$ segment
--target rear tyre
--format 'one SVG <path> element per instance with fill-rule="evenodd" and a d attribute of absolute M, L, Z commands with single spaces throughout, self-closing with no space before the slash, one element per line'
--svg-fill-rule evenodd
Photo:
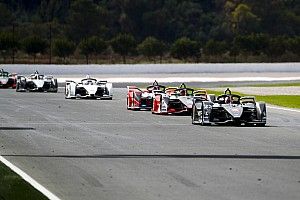
<path fill-rule="evenodd" d="M 51 92 L 56 93 L 58 92 L 58 84 L 57 79 L 54 79 L 54 85 L 53 86 L 54 90 Z"/>
<path fill-rule="evenodd" d="M 203 105 L 202 103 L 202 106 L 200 120 L 199 120 L 202 126 L 209 126 L 212 124 L 208 122 L 204 122 L 203 118 L 204 119 Z"/>
<path fill-rule="evenodd" d="M 196 106 L 194 105 L 193 104 L 191 119 L 192 117 L 192 123 L 193 125 L 197 125 L 201 123 L 200 121 L 199 123 L 199 117 Z"/>
<path fill-rule="evenodd" d="M 16 88 L 16 92 L 24 92 L 24 90 L 22 90 L 21 85 L 21 83 L 17 83 Z"/>
<path fill-rule="evenodd" d="M 129 97 L 127 97 L 127 101 L 126 106 L 127 106 L 127 110 L 130 110 L 129 101 Z"/>
<path fill-rule="evenodd" d="M 17 83 L 16 88 L 16 92 L 19 92 L 20 85 L 21 84 Z"/>
<path fill-rule="evenodd" d="M 261 127 L 265 127 L 266 124 L 264 123 L 259 123 L 261 124 L 257 124 L 256 126 Z"/>

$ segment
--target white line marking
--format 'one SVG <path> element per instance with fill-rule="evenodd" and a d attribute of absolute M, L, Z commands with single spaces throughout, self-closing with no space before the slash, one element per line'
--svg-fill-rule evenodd
<path fill-rule="evenodd" d="M 286 108 L 280 107 L 271 106 L 267 106 L 267 108 L 275 109 L 280 110 L 289 111 L 296 112 L 300 113 L 300 110 Z"/>
<path fill-rule="evenodd" d="M 247 81 L 251 82 L 256 81 L 293 81 L 300 80 L 300 77 L 150 77 L 152 78 L 146 77 L 112 77 L 104 78 L 102 77 L 98 79 L 103 79 L 113 83 L 122 83 L 126 82 L 131 83 L 142 83 L 153 82 L 154 79 L 158 81 L 159 82 L 238 82 Z M 63 83 L 67 80 L 72 80 L 76 82 L 80 82 L 82 78 L 74 77 L 70 78 L 60 77 L 61 78 L 57 78 L 57 79 L 59 83 Z"/>
<path fill-rule="evenodd" d="M 19 168 L 17 167 L 7 160 L 2 156 L 0 156 L 0 161 L 16 173 L 20 176 L 27 182 L 32 185 L 32 186 L 43 194 L 48 198 L 51 200 L 60 200 L 57 196 L 52 193 L 43 186 L 36 181 L 23 171 Z"/>

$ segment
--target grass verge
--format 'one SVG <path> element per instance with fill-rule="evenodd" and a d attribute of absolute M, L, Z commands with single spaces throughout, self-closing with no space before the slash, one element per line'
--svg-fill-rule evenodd
<path fill-rule="evenodd" d="M 233 94 L 237 94 L 241 96 L 255 96 L 256 100 L 259 101 L 264 101 L 264 102 L 279 106 L 291 108 L 296 108 L 300 109 L 300 95 L 253 95 L 245 94 L 233 91 L 232 92 Z M 208 93 L 218 95 L 223 94 L 223 92 L 222 91 L 218 91 L 208 90 Z"/>
<path fill-rule="evenodd" d="M 296 86 L 300 86 L 300 82 L 289 82 L 285 83 L 263 83 L 251 84 L 236 86 L 238 85 L 220 85 L 216 87 L 223 87 L 225 88 L 230 87 L 228 88 L 235 87 L 285 87 Z"/>
<path fill-rule="evenodd" d="M 253 87 L 285 87 L 296 86 L 300 86 L 300 82 L 290 82 L 286 83 L 273 83 L 265 84 L 267 83 L 263 84 L 255 84 L 249 86 Z"/>
<path fill-rule="evenodd" d="M 28 183 L 6 166 L 2 163 L 0 161 L 0 200 L 44 200 L 49 199 L 46 197 L 34 188 Z"/>

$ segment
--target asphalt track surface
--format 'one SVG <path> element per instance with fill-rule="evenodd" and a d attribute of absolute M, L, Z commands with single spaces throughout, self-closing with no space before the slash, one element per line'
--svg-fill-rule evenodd
<path fill-rule="evenodd" d="M 268 108 L 268 127 L 230 127 L 218 126 L 204 127 L 192 125 L 189 116 L 163 116 L 153 115 L 149 112 L 126 110 L 126 88 L 115 88 L 113 101 L 85 100 L 65 100 L 62 89 L 57 94 L 37 93 L 17 93 L 13 90 L 0 90 L 0 154 L 20 168 L 56 195 L 62 199 L 99 199 L 103 200 L 164 199 L 177 200 L 214 199 L 268 199 L 289 200 L 300 199 L 300 113 Z"/>

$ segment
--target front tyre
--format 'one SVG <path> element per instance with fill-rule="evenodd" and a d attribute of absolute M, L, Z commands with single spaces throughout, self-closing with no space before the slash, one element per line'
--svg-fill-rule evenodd
<path fill-rule="evenodd" d="M 202 123 L 199 121 L 199 117 L 197 109 L 195 105 L 193 105 L 192 110 L 192 115 L 191 116 L 192 120 L 192 124 L 195 125 Z"/>

